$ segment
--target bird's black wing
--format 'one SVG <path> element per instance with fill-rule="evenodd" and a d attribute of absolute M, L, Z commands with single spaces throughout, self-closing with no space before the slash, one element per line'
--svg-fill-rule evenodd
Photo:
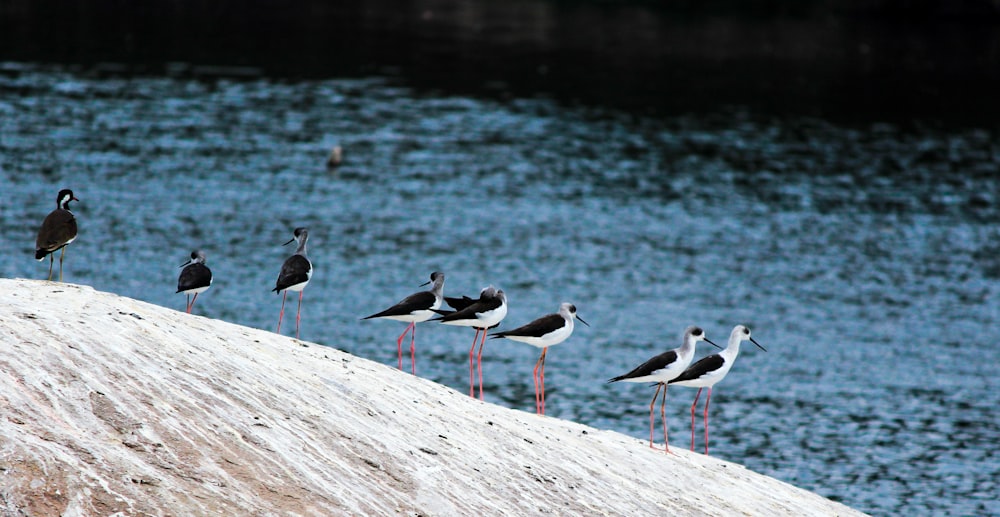
<path fill-rule="evenodd" d="M 718 354 L 715 354 L 705 357 L 696 362 L 689 367 L 676 378 L 667 383 L 673 383 L 700 378 L 707 373 L 721 368 L 724 363 L 722 356 Z"/>
<path fill-rule="evenodd" d="M 194 263 L 187 266 L 182 270 L 178 280 L 177 293 L 211 285 L 212 279 L 212 274 L 209 268 L 203 264 L 199 263 Z"/>
<path fill-rule="evenodd" d="M 549 314 L 522 326 L 511 330 L 497 333 L 491 335 L 492 338 L 502 338 L 508 336 L 523 336 L 540 337 L 545 335 L 558 329 L 566 324 L 565 318 L 558 314 Z"/>
<path fill-rule="evenodd" d="M 621 380 L 647 376 L 656 371 L 660 370 L 673 363 L 677 360 L 677 355 L 676 351 L 672 350 L 653 357 L 626 374 L 609 379 L 607 382 L 616 382 Z"/>
<path fill-rule="evenodd" d="M 422 291 L 408 296 L 396 304 L 378 313 L 368 316 L 362 319 L 368 319 L 392 316 L 397 316 L 408 315 L 421 310 L 429 310 L 434 303 L 436 298 L 432 292 L 428 291 Z"/>

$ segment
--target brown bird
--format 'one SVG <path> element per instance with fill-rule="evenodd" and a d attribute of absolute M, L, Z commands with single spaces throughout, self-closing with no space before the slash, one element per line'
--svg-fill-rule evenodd
<path fill-rule="evenodd" d="M 57 208 L 47 215 L 40 228 L 37 236 L 35 258 L 40 262 L 48 255 L 50 259 L 50 266 L 48 280 L 51 281 L 55 252 L 61 249 L 59 282 L 63 280 L 63 262 L 66 246 L 75 240 L 78 231 L 75 216 L 69 209 L 69 201 L 79 201 L 70 189 L 62 189 L 57 196 Z"/>

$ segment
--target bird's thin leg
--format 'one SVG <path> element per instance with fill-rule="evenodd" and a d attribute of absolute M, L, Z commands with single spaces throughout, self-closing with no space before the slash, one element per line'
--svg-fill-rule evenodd
<path fill-rule="evenodd" d="M 59 282 L 63 282 L 63 262 L 66 248 L 65 245 L 62 249 L 60 256 L 60 269 Z"/>
<path fill-rule="evenodd" d="M 480 329 L 476 328 L 476 331 L 469 354 L 470 376 L 470 397 L 475 397 L 474 391 L 475 387 L 474 364 L 475 350 L 476 344 L 478 340 Z"/>
<path fill-rule="evenodd" d="M 539 393 L 539 386 L 538 371 L 544 357 L 544 348 L 542 354 L 536 362 L 536 364 L 533 370 L 533 378 L 535 390 L 536 414 L 541 414 L 541 409 Z"/>
<path fill-rule="evenodd" d="M 709 455 L 709 449 L 708 445 L 709 441 L 709 423 L 708 419 L 709 405 L 712 392 L 712 388 L 710 387 L 707 394 L 706 402 L 704 412 L 704 425 L 705 455 Z"/>
<path fill-rule="evenodd" d="M 544 359 L 548 348 L 544 348 L 542 355 L 542 361 L 540 375 L 541 397 L 541 414 L 544 415 L 545 413 L 545 361 Z"/>
<path fill-rule="evenodd" d="M 186 305 L 186 313 L 190 313 L 191 309 L 191 296 L 192 295 L 188 294 L 186 296 L 187 300 Z"/>
<path fill-rule="evenodd" d="M 48 278 L 48 281 L 51 281 L 53 272 L 54 260 L 54 254 L 50 254 L 50 266 Z"/>
<path fill-rule="evenodd" d="M 651 401 L 650 408 L 649 416 L 650 432 L 650 448 L 655 448 L 653 439 L 654 431 L 654 409 L 656 400 L 663 385 L 662 383 L 657 383 L 657 389 Z"/>
<path fill-rule="evenodd" d="M 479 381 L 479 397 L 482 401 L 483 397 L 483 385 L 482 362 L 482 356 L 486 338 L 486 329 L 484 329 L 482 333 L 482 337 L 477 356 L 477 366 Z"/>
<path fill-rule="evenodd" d="M 279 319 L 276 332 L 280 334 L 280 329 L 283 317 L 284 308 L 287 295 L 287 291 L 283 291 L 283 295 L 281 309 L 279 313 Z"/>
<path fill-rule="evenodd" d="M 694 401 L 691 407 L 691 451 L 694 452 L 695 437 L 694 439 L 695 429 L 695 412 L 697 403 L 703 388 L 699 388 Z"/>
<path fill-rule="evenodd" d="M 411 361 L 411 374 L 415 375 L 415 322 L 411 322 L 411 343 L 410 347 Z"/>
<path fill-rule="evenodd" d="M 545 358 L 547 351 L 547 347 L 544 347 L 536 364 L 533 375 L 535 380 L 536 402 L 536 413 L 543 416 L 545 412 L 544 401 L 544 368 Z"/>
<path fill-rule="evenodd" d="M 669 445 L 667 425 L 665 417 L 665 398 L 667 390 L 667 385 L 662 383 L 663 391 L 661 401 L 661 419 L 663 427 L 664 432 L 665 446 L 665 452 L 670 453 L 669 449 Z"/>
<path fill-rule="evenodd" d="M 192 310 L 198 295 L 198 293 L 195 293 L 193 297 L 192 299 L 191 297 L 190 303 L 186 312 L 190 314 Z"/>
<path fill-rule="evenodd" d="M 300 291 L 298 303 L 298 306 L 296 318 L 296 339 L 299 339 L 300 321 L 301 313 L 301 309 L 302 299 L 304 294 L 304 290 Z"/>
<path fill-rule="evenodd" d="M 407 333 L 410 329 L 413 324 L 412 321 L 406 328 L 403 333 L 398 336 L 397 340 L 398 362 L 398 367 L 401 371 L 402 367 L 402 351 L 401 344 Z"/>

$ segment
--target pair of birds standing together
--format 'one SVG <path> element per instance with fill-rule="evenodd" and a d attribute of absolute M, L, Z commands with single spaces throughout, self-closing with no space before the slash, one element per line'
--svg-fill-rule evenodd
<path fill-rule="evenodd" d="M 398 367 L 402 370 L 402 343 L 407 333 L 411 335 L 410 351 L 411 357 L 411 370 L 415 375 L 415 324 L 430 320 L 449 325 L 471 327 L 476 331 L 469 352 L 470 384 L 470 397 L 475 397 L 475 381 L 474 370 L 478 370 L 479 386 L 479 399 L 483 397 L 482 355 L 488 330 L 497 326 L 507 315 L 507 301 L 505 293 L 491 285 L 481 291 L 478 299 L 467 297 L 455 298 L 443 296 L 445 276 L 443 272 L 433 272 L 425 285 L 433 283 L 431 289 L 415 293 L 382 311 L 368 316 L 362 319 L 386 319 L 407 322 L 408 326 L 397 339 Z M 575 319 L 589 326 L 577 313 L 576 307 L 570 303 L 562 303 L 557 313 L 545 315 L 522 326 L 511 330 L 490 334 L 491 338 L 507 338 L 543 349 L 533 371 L 537 414 L 545 414 L 545 404 L 544 363 L 548 348 L 564 341 L 573 333 Z M 439 309 L 444 301 L 455 310 Z M 476 352 L 477 341 L 479 346 Z"/>
<path fill-rule="evenodd" d="M 308 239 L 308 232 L 306 228 L 301 227 L 294 230 L 292 239 L 283 244 L 297 243 L 298 247 L 295 253 L 284 262 L 275 285 L 273 292 L 283 292 L 283 298 L 276 332 L 280 333 L 281 324 L 288 291 L 299 292 L 299 301 L 296 319 L 296 338 L 299 338 L 299 332 L 303 291 L 310 281 L 313 271 L 312 265 L 306 255 L 306 243 Z M 182 270 L 178 280 L 177 293 L 183 293 L 187 295 L 186 313 L 190 313 L 199 294 L 205 291 L 211 286 L 213 279 L 212 273 L 206 264 L 206 254 L 200 250 L 194 250 L 189 261 L 181 265 Z"/>
<path fill-rule="evenodd" d="M 705 454 L 707 455 L 709 442 L 708 413 L 713 386 L 722 380 L 732 367 L 739 353 L 741 342 L 749 340 L 766 353 L 766 349 L 752 338 L 750 329 L 743 325 L 736 325 L 731 332 L 727 347 L 720 352 L 707 356 L 692 364 L 697 342 L 704 340 L 717 348 L 721 348 L 707 338 L 703 330 L 695 326 L 688 327 L 685 331 L 682 346 L 655 356 L 626 374 L 609 379 L 608 383 L 620 381 L 629 382 L 656 382 L 657 389 L 650 404 L 650 447 L 654 448 L 654 408 L 658 396 L 662 393 L 660 410 L 665 442 L 665 450 L 669 453 L 669 444 L 665 414 L 665 401 L 667 386 L 671 384 L 699 388 L 691 408 L 691 450 L 694 451 L 695 439 L 695 413 L 700 395 L 704 388 L 709 388 L 703 413 Z"/>

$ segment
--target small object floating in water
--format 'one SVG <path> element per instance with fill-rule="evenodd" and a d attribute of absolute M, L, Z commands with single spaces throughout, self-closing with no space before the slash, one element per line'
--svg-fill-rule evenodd
<path fill-rule="evenodd" d="M 342 162 L 342 147 L 339 145 L 337 145 L 332 147 L 332 148 L 326 162 L 326 167 L 329 169 L 334 169 L 340 166 Z"/>

